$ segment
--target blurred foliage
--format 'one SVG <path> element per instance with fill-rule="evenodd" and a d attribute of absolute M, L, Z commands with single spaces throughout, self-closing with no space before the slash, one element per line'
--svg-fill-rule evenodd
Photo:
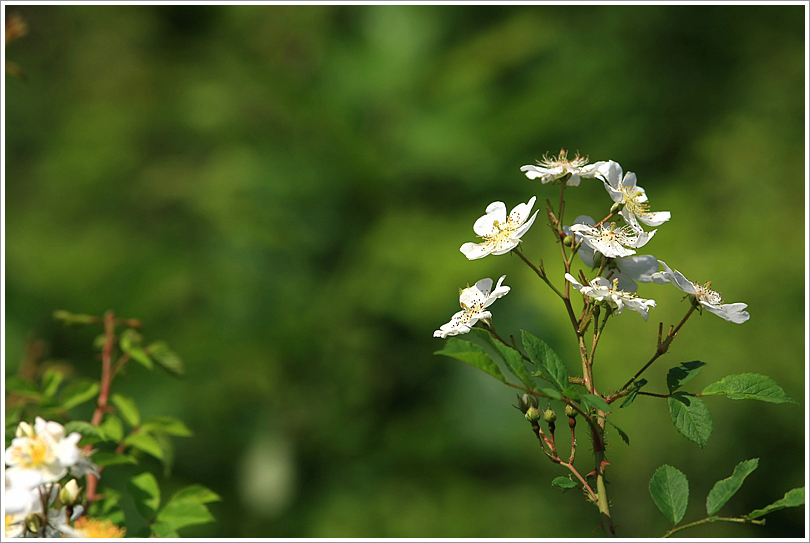
<path fill-rule="evenodd" d="M 665 402 L 643 396 L 614 419 L 632 437 L 630 449 L 615 436 L 608 454 L 615 522 L 626 536 L 659 536 L 669 528 L 646 489 L 654 469 L 666 462 L 688 474 L 693 498 L 685 519 L 699 518 L 707 491 L 744 459 L 760 457 L 760 467 L 723 511 L 741 515 L 777 500 L 805 479 L 804 301 L 805 41 L 803 6 L 391 6 L 123 6 L 15 6 L 29 33 L 8 45 L 5 56 L 23 69 L 27 79 L 5 77 L 5 374 L 12 375 L 39 359 L 41 368 L 57 363 L 84 377 L 97 377 L 91 330 L 64 328 L 50 317 L 55 309 L 138 318 L 182 355 L 188 375 L 178 380 L 153 380 L 144 368 L 133 365 L 115 386 L 142 404 L 143 415 L 167 414 L 184 419 L 196 435 L 179 441 L 172 484 L 204 483 L 224 498 L 210 508 L 219 521 L 187 533 L 203 537 L 590 537 L 598 522 L 595 510 L 577 495 L 550 488 L 560 471 L 544 458 L 507 389 L 474 368 L 432 353 L 444 344 L 431 333 L 457 310 L 457 287 L 505 274 L 513 292 L 497 305 L 497 328 L 508 335 L 526 327 L 572 363 L 577 355 L 562 306 L 518 259 L 507 255 L 469 262 L 457 251 L 488 203 L 554 199 L 556 190 L 526 179 L 518 168 L 562 147 L 636 171 L 656 210 L 670 210 L 673 218 L 645 249 L 697 282 L 711 280 L 730 302 L 747 301 L 752 319 L 739 327 L 707 313 L 688 322 L 666 357 L 648 370 L 649 390 L 663 392 L 667 369 L 689 359 L 707 362 L 695 389 L 731 373 L 756 372 L 772 376 L 800 406 L 707 399 L 717 429 L 703 452 L 673 430 Z M 639 294 L 659 301 L 648 324 L 631 314 L 615 320 L 599 349 L 597 377 L 604 390 L 618 387 L 653 354 L 658 321 L 675 324 L 686 310 L 677 289 L 643 285 Z M 692 537 L 801 537 L 802 508 L 771 514 L 766 526 L 711 525 L 689 531 Z M 567 217 L 602 213 L 610 202 L 600 184 L 585 182 L 569 195 Z M 555 270 L 556 248 L 540 220 L 524 238 L 524 252 Z"/>

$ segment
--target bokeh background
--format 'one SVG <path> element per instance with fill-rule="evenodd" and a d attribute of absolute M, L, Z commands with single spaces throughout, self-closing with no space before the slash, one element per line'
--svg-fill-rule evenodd
<path fill-rule="evenodd" d="M 555 200 L 558 190 L 527 179 L 518 168 L 564 148 L 635 171 L 655 210 L 670 210 L 673 218 L 644 249 L 696 281 L 710 280 L 729 302 L 748 302 L 751 320 L 736 326 L 708 313 L 690 320 L 665 357 L 646 372 L 649 391 L 664 392 L 667 368 L 692 359 L 709 363 L 687 389 L 695 391 L 731 373 L 754 372 L 772 376 L 799 405 L 776 405 L 708 397 L 716 429 L 704 451 L 675 432 L 664 401 L 643 397 L 614 417 L 631 438 L 630 448 L 613 434 L 608 475 L 615 521 L 622 536 L 658 536 L 670 528 L 649 497 L 648 481 L 664 462 L 683 470 L 691 484 L 686 521 L 702 519 L 706 494 L 741 461 L 758 456 L 761 465 L 721 513 L 736 516 L 773 502 L 805 481 L 805 61 L 804 6 L 393 6 L 5 6 L 24 17 L 30 32 L 6 47 L 6 60 L 18 63 L 26 78 L 5 77 L 5 375 L 14 375 L 33 344 L 45 346 L 42 366 L 57 362 L 80 377 L 99 374 L 91 341 L 99 331 L 64 327 L 51 317 L 55 309 L 141 318 L 147 339 L 164 339 L 183 357 L 188 375 L 179 380 L 134 366 L 114 384 L 117 391 L 138 398 L 143 414 L 182 417 L 196 435 L 179 439 L 172 478 L 144 459 L 167 487 L 202 482 L 224 498 L 211 506 L 218 523 L 184 529 L 185 536 L 209 537 L 591 537 L 598 517 L 576 492 L 562 494 L 549 483 L 564 472 L 542 456 L 531 430 L 514 408 L 515 393 L 475 368 L 432 353 L 445 345 L 431 334 L 458 309 L 458 286 L 506 274 L 512 292 L 493 307 L 502 335 L 526 329 L 550 343 L 573 369 L 578 367 L 576 346 L 561 304 L 516 256 L 467 261 L 457 248 L 474 238 L 471 226 L 491 201 Z M 633 312 L 613 320 L 600 347 L 596 375 L 602 391 L 620 387 L 653 353 L 658 322 L 677 324 L 687 307 L 674 287 L 643 284 L 639 294 L 659 301 L 647 324 Z M 806 513 L 800 507 L 771 514 L 764 527 L 714 524 L 683 532 L 694 537 L 802 537 Z M 603 216 L 611 202 L 599 182 L 586 182 L 568 192 L 568 222 L 580 213 Z M 557 251 L 541 215 L 524 239 L 524 252 L 563 278 Z M 583 431 L 577 464 L 585 473 L 592 457 Z M 121 482 L 137 468 L 105 471 L 109 484 Z"/>

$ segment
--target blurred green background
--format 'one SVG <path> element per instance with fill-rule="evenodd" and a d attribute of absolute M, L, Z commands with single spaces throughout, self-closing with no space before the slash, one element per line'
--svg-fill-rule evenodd
<path fill-rule="evenodd" d="M 695 392 L 730 373 L 755 372 L 772 376 L 799 405 L 776 405 L 708 397 L 716 429 L 704 451 L 675 432 L 664 401 L 643 397 L 614 417 L 632 440 L 629 448 L 613 433 L 608 453 L 611 500 L 620 536 L 658 537 L 670 527 L 649 497 L 648 480 L 661 463 L 678 467 L 691 481 L 686 522 L 704 517 L 707 491 L 744 459 L 760 457 L 760 467 L 720 513 L 731 517 L 767 505 L 805 482 L 805 430 L 805 54 L 803 6 L 18 6 L 30 33 L 6 47 L 6 59 L 19 64 L 27 78 L 6 77 L 5 252 L 5 374 L 15 374 L 30 342 L 43 340 L 47 360 L 70 364 L 76 376 L 98 376 L 92 341 L 98 330 L 64 327 L 51 319 L 54 309 L 141 318 L 146 339 L 164 339 L 184 358 L 188 375 L 180 381 L 133 365 L 113 388 L 138 399 L 143 414 L 180 416 L 196 433 L 177 440 L 176 465 L 166 488 L 200 481 L 225 498 L 211 508 L 218 522 L 182 531 L 200 537 L 591 537 L 599 519 L 575 491 L 563 495 L 549 483 L 564 472 L 543 457 L 530 428 L 514 408 L 515 393 L 470 365 L 431 354 L 445 345 L 431 334 L 458 309 L 458 287 L 505 274 L 512 291 L 492 308 L 502 335 L 526 329 L 553 345 L 572 370 L 578 367 L 576 345 L 562 306 L 522 262 L 511 254 L 468 262 L 457 248 L 475 239 L 471 226 L 491 201 L 555 200 L 558 189 L 527 179 L 518 168 L 564 148 L 635 171 L 655 210 L 670 210 L 673 217 L 644 249 L 696 281 L 711 281 L 729 302 L 746 301 L 752 319 L 738 326 L 706 313 L 689 321 L 667 355 L 646 372 L 650 391 L 664 392 L 667 368 L 692 359 L 709 363 L 687 389 Z M 613 320 L 600 347 L 595 376 L 602 392 L 620 387 L 653 353 L 658 322 L 677 324 L 687 307 L 676 288 L 642 284 L 640 294 L 659 302 L 647 324 L 633 312 Z M 763 527 L 714 524 L 682 532 L 689 537 L 802 537 L 804 509 L 774 512 Z M 587 181 L 568 192 L 567 222 L 580 213 L 603 216 L 611 202 L 600 183 Z M 557 250 L 541 216 L 524 239 L 524 252 L 563 280 Z M 576 464 L 587 473 L 592 456 L 583 430 Z M 108 484 L 136 473 L 136 468 L 110 468 Z"/>

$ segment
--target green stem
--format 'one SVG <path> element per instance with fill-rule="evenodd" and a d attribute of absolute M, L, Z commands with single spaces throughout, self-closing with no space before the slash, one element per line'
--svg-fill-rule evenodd
<path fill-rule="evenodd" d="M 664 534 L 662 537 L 666 538 L 677 532 L 687 528 L 717 521 L 738 523 L 745 524 L 747 523 L 761 525 L 765 524 L 765 519 L 753 520 L 745 518 L 712 517 L 707 517 L 707 518 L 674 528 Z"/>

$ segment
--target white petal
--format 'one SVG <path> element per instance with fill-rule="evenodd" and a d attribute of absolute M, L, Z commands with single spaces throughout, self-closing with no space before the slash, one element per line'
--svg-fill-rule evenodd
<path fill-rule="evenodd" d="M 506 276 L 501 276 L 497 283 L 495 288 L 490 294 L 487 300 L 484 305 L 484 307 L 487 307 L 493 303 L 497 299 L 506 295 L 512 288 L 508 286 L 503 286 L 502 283 Z"/>
<path fill-rule="evenodd" d="M 633 278 L 619 270 L 614 268 L 608 271 L 605 275 L 608 280 L 612 282 L 614 279 L 618 279 L 618 289 L 629 292 L 633 292 L 637 291 L 638 287 Z"/>
<path fill-rule="evenodd" d="M 638 237 L 635 243 L 631 245 L 634 248 L 638 248 L 642 247 L 651 240 L 657 231 L 658 230 L 654 230 L 650 232 L 641 231 L 638 233 Z"/>
<path fill-rule="evenodd" d="M 658 226 L 671 219 L 671 213 L 666 211 L 662 212 L 654 212 L 646 213 L 638 217 L 640 221 L 649 226 Z"/>
<path fill-rule="evenodd" d="M 460 251 L 470 260 L 480 259 L 488 255 L 492 252 L 492 244 L 489 243 L 477 244 L 469 242 L 461 245 Z"/>
<path fill-rule="evenodd" d="M 494 255 L 502 255 L 507 253 L 519 245 L 520 241 L 521 240 L 512 238 L 513 239 L 509 239 L 499 240 L 494 243 L 494 247 L 492 253 Z"/>
<path fill-rule="evenodd" d="M 632 172 L 628 172 L 624 177 L 622 184 L 623 187 L 635 187 L 637 182 L 636 174 Z M 637 186 L 637 188 L 643 193 L 643 189 Z"/>
<path fill-rule="evenodd" d="M 525 233 L 532 225 L 535 220 L 539 210 L 538 210 L 531 216 L 532 217 L 516 230 L 514 236 L 518 238 L 522 237 Z"/>
<path fill-rule="evenodd" d="M 514 207 L 509 216 L 509 221 L 515 224 L 522 224 L 529 216 L 536 200 L 536 196 L 534 196 L 525 204 L 521 203 Z"/>
<path fill-rule="evenodd" d="M 651 255 L 638 255 L 634 256 L 617 258 L 616 263 L 619 269 L 633 279 L 633 280 L 646 283 L 651 282 L 651 278 L 652 274 L 657 273 L 659 268 L 659 264 L 656 258 Z"/>
<path fill-rule="evenodd" d="M 595 164 L 595 176 L 614 186 L 618 186 L 619 182 L 622 178 L 622 169 L 620 165 L 614 161 L 610 160 L 605 162 L 599 162 Z"/>
<path fill-rule="evenodd" d="M 492 279 L 488 278 L 484 278 L 475 283 L 474 287 L 480 291 L 480 293 L 484 295 L 484 297 L 488 297 L 490 293 L 492 285 Z"/>
<path fill-rule="evenodd" d="M 750 318 L 750 314 L 744 310 L 748 305 L 744 303 L 739 303 L 715 305 L 704 303 L 702 305 L 708 310 L 726 320 L 735 323 L 740 324 L 746 321 Z"/>
<path fill-rule="evenodd" d="M 491 235 L 497 231 L 494 227 L 494 224 L 496 220 L 501 224 L 506 223 L 506 205 L 502 202 L 494 202 L 487 207 L 485 215 L 476 220 L 473 227 L 476 234 L 480 236 Z"/>
<path fill-rule="evenodd" d="M 612 185 L 605 181 L 603 181 L 604 186 L 611 198 L 614 202 L 619 203 L 623 201 L 623 193 Z"/>
<path fill-rule="evenodd" d="M 566 185 L 569 186 L 578 186 L 580 183 L 580 176 L 576 173 L 572 173 L 571 177 L 566 181 Z"/>
<path fill-rule="evenodd" d="M 578 250 L 578 253 L 583 263 L 590 268 L 594 268 L 594 261 L 595 251 L 589 244 L 583 243 Z"/>

